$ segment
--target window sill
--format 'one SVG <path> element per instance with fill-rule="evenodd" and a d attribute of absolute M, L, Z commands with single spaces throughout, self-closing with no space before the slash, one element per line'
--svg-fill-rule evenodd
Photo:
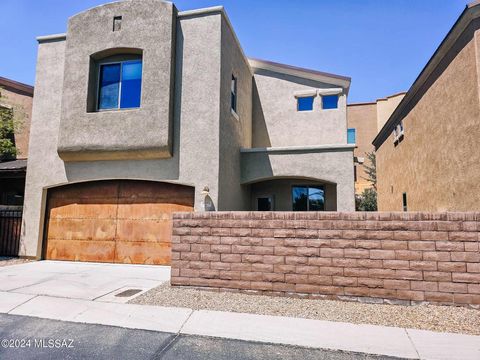
<path fill-rule="evenodd" d="M 135 111 L 140 109 L 140 107 L 136 108 L 130 108 L 112 109 L 98 109 L 94 111 L 89 111 L 89 113 L 97 113 L 114 112 L 122 112 L 127 111 L 125 112 L 131 111 Z"/>
<path fill-rule="evenodd" d="M 238 114 L 232 109 L 231 108 L 231 113 L 235 119 L 239 121 L 240 119 Z"/>

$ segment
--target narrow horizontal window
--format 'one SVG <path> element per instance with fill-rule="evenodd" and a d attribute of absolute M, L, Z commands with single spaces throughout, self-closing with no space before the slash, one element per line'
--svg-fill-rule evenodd
<path fill-rule="evenodd" d="M 338 107 L 338 95 L 324 95 L 326 96 L 322 96 L 322 109 L 337 109 Z"/>
<path fill-rule="evenodd" d="M 300 111 L 312 111 L 313 109 L 314 97 L 299 97 L 297 100 L 297 110 Z"/>

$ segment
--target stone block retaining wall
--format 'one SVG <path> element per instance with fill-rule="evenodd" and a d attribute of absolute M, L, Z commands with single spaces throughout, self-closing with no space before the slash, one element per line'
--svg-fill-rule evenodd
<path fill-rule="evenodd" d="M 174 213 L 173 228 L 171 285 L 178 285 L 288 295 L 380 302 L 412 303 L 427 302 L 456 305 L 480 305 L 480 213 L 344 213 L 244 212 L 211 212 L 207 213 Z"/>

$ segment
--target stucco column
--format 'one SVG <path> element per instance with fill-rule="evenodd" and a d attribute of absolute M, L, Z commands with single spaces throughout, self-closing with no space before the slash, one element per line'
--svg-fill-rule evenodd
<path fill-rule="evenodd" d="M 353 172 L 351 179 L 349 177 L 345 177 L 340 178 L 337 184 L 337 211 L 342 212 L 346 212 L 355 211 L 355 193 L 354 189 Z"/>

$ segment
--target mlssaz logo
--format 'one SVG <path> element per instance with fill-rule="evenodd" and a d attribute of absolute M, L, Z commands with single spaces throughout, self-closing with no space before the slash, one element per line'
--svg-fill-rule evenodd
<path fill-rule="evenodd" d="M 34 343 L 35 348 L 74 348 L 73 344 L 74 340 L 72 339 L 36 339 L 35 338 Z"/>

